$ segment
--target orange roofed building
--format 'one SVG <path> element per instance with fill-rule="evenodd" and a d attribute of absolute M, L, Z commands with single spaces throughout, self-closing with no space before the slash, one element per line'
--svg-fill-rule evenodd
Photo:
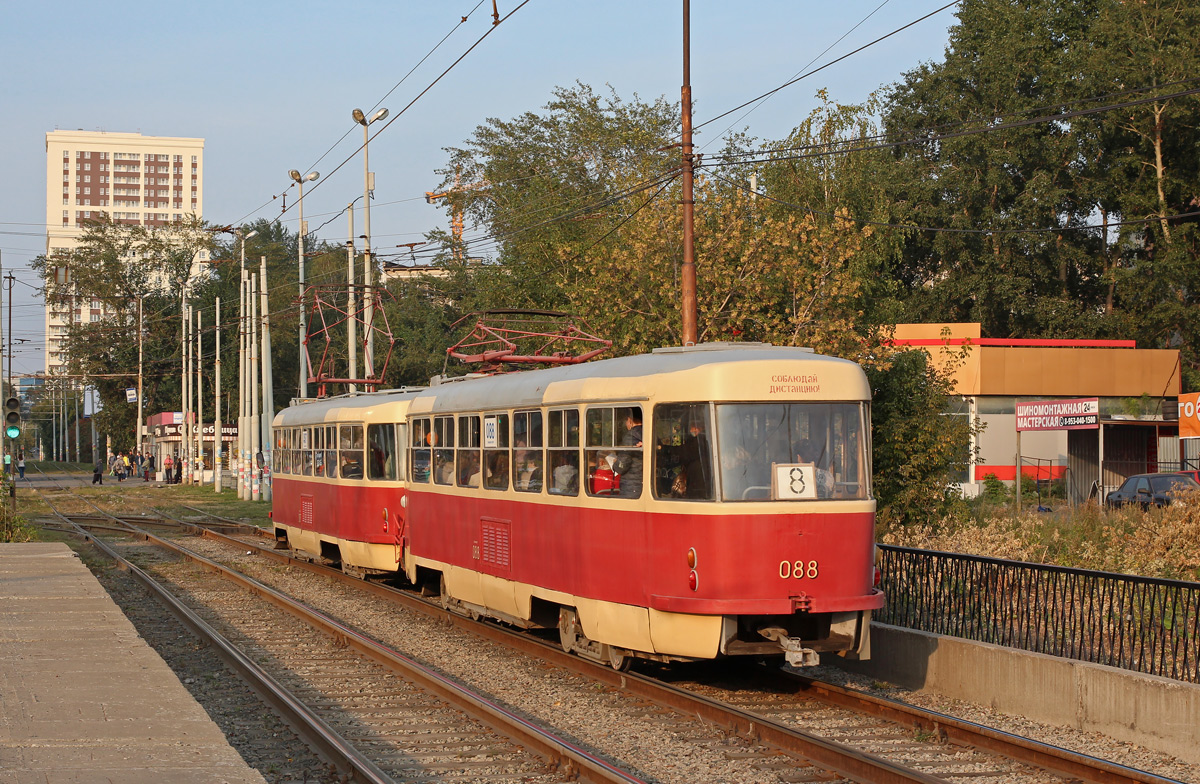
<path fill-rule="evenodd" d="M 952 324 L 897 324 L 894 343 L 925 349 L 938 367 L 950 372 L 957 400 L 948 414 L 975 417 L 986 427 L 973 441 L 966 468 L 959 478 L 963 492 L 970 496 L 978 494 L 987 475 L 1011 482 L 1017 474 L 1019 442 L 1021 472 L 1038 480 L 1065 479 L 1072 501 L 1101 497 L 1131 474 L 1180 468 L 1189 456 L 1179 454 L 1177 402 L 1181 387 L 1179 351 L 1171 349 L 1139 349 L 1132 340 L 985 339 L 977 322 Z M 1098 397 L 1098 423 L 1087 429 L 1025 431 L 1017 436 L 1017 404 L 1038 401 L 1072 400 Z"/>

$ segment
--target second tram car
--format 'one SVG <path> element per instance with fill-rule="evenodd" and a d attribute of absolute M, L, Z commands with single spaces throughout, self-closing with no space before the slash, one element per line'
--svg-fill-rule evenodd
<path fill-rule="evenodd" d="M 336 562 L 354 574 L 400 573 L 459 612 L 492 617 L 524 627 L 557 628 L 564 648 L 620 668 L 636 657 L 666 661 L 780 653 L 793 665 L 815 664 L 821 651 L 868 657 L 870 611 L 884 606 L 874 566 L 875 503 L 871 494 L 869 386 L 857 364 L 799 349 L 750 344 L 706 344 L 546 370 L 455 379 L 424 388 L 300 403 L 279 413 L 274 420 L 273 520 L 277 535 L 293 548 Z"/>

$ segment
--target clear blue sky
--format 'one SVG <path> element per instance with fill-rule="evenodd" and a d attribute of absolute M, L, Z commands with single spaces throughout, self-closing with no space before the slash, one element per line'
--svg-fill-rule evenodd
<path fill-rule="evenodd" d="M 276 217 L 291 168 L 321 171 L 320 187 L 307 189 L 304 214 L 312 230 L 362 193 L 361 131 L 350 118 L 352 108 L 388 107 L 395 121 L 369 145 L 376 186 L 372 210 L 373 249 L 383 253 L 448 223 L 443 210 L 426 204 L 422 194 L 438 185 L 447 147 L 459 145 L 488 117 L 509 118 L 544 106 L 554 87 L 580 81 L 602 91 L 607 83 L 623 98 L 680 97 L 681 0 L 529 0 L 405 112 L 397 114 L 492 26 L 490 0 L 361 0 L 357 3 L 259 0 L 175 4 L 134 0 L 118 4 L 48 0 L 38 3 L 6 2 L 0 16 L 0 146 L 5 176 L 0 192 L 0 248 L 5 272 L 16 268 L 14 337 L 27 339 L 16 354 L 16 372 L 41 371 L 44 331 L 39 282 L 27 263 L 44 251 L 45 132 L 60 128 L 205 138 L 205 219 L 217 224 Z M 746 0 L 694 0 L 691 5 L 692 79 L 697 125 L 791 79 L 813 62 L 825 63 L 943 6 L 945 0 Z M 837 102 L 856 103 L 922 62 L 941 59 L 954 16 L 952 8 L 775 95 L 734 126 L 762 139 L 781 139 L 818 104 L 813 95 L 824 87 Z M 339 241 L 347 231 L 343 216 L 321 231 L 320 236 Z M 740 117 L 739 112 L 696 138 L 702 146 Z M 452 30 L 450 37 L 388 97 L 383 97 Z M 502 18 L 521 0 L 497 0 Z M 295 210 L 283 219 L 295 229 Z"/>

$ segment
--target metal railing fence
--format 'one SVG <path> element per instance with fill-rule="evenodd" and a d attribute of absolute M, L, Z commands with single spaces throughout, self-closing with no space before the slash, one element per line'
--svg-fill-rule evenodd
<path fill-rule="evenodd" d="M 886 607 L 874 616 L 882 623 L 1132 670 L 1200 684 L 1200 583 L 1150 578 L 942 552 L 880 545 Z"/>

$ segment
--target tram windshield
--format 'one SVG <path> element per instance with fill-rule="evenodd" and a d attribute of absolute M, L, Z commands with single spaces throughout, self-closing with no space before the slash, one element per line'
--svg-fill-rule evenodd
<path fill-rule="evenodd" d="M 866 405 L 862 403 L 745 403 L 716 405 L 718 449 L 722 494 L 724 501 L 779 500 L 858 499 L 870 498 L 870 470 L 866 447 Z"/>

